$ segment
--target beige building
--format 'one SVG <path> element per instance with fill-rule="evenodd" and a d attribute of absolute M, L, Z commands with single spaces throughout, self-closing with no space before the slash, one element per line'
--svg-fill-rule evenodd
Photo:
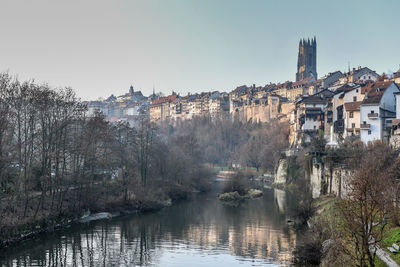
<path fill-rule="evenodd" d="M 169 96 L 156 98 L 150 105 L 149 109 L 150 115 L 150 121 L 153 122 L 158 122 L 165 121 L 171 119 L 172 108 L 173 104 L 179 97 L 178 95 L 174 94 Z"/>
<path fill-rule="evenodd" d="M 400 68 L 398 71 L 393 74 L 393 79 L 395 83 L 400 84 Z"/>
<path fill-rule="evenodd" d="M 233 108 L 230 112 L 233 120 L 238 120 L 242 122 L 265 123 L 270 121 L 273 119 L 278 119 L 281 117 L 288 117 L 289 113 L 289 108 L 288 101 L 287 99 L 275 94 L 259 99 L 251 99 L 240 101 L 235 101 L 233 104 Z M 284 115 L 282 106 L 284 109 L 288 113 Z"/>
<path fill-rule="evenodd" d="M 344 104 L 344 107 L 343 111 L 345 115 L 344 118 L 344 137 L 351 136 L 359 136 L 360 134 L 360 107 L 361 101 L 356 101 L 358 102 L 349 102 Z"/>

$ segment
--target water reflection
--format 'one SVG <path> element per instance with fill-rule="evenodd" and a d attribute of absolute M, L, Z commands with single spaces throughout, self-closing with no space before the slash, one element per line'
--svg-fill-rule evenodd
<path fill-rule="evenodd" d="M 281 213 L 285 213 L 286 211 L 286 202 L 287 204 L 286 197 L 286 192 L 284 190 L 276 189 L 274 191 L 274 198 L 278 207 L 278 208 Z"/>
<path fill-rule="evenodd" d="M 291 258 L 291 250 L 295 245 L 295 234 L 285 223 L 284 207 L 287 200 L 283 191 L 266 190 L 262 199 L 256 200 L 250 200 L 237 207 L 224 206 L 215 197 L 215 192 L 193 196 L 191 201 L 182 202 L 156 213 L 131 216 L 114 220 L 98 222 L 83 226 L 79 225 L 43 238 L 28 242 L 15 248 L 4 251 L 0 258 L 0 263 L 5 266 L 230 266 L 289 265 Z"/>

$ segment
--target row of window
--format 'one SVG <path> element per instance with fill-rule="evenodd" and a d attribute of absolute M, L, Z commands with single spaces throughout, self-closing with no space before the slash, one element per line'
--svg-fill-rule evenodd
<path fill-rule="evenodd" d="M 355 123 L 352 123 L 352 129 L 356 128 L 355 127 Z M 371 130 L 368 130 L 368 135 L 371 135 Z M 315 126 L 314 125 L 314 127 L 315 127 Z M 353 133 L 352 134 L 353 136 Z"/>
<path fill-rule="evenodd" d="M 354 112 L 349 112 L 349 118 L 353 118 L 354 116 Z M 374 110 L 370 110 L 372 111 L 369 113 L 374 114 Z"/>

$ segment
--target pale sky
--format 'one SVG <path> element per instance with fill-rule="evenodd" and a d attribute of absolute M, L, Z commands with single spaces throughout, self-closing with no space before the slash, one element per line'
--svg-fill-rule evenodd
<path fill-rule="evenodd" d="M 24 80 L 33 78 L 38 82 L 46 82 L 53 86 L 72 86 L 82 99 L 95 99 L 113 94 L 118 95 L 127 92 L 131 84 L 145 94 L 151 94 L 154 85 L 156 90 L 168 94 L 173 90 L 182 94 L 213 90 L 230 91 L 239 85 L 249 84 L 263 85 L 270 82 L 279 82 L 295 79 L 299 38 L 317 36 L 317 69 L 319 77 L 334 70 L 347 70 L 349 62 L 351 67 L 368 66 L 379 73 L 398 70 L 400 62 L 400 0 L 371 1 L 367 0 L 343 0 L 338 1 L 318 0 L 167 0 L 73 0 L 64 1 L 54 0 L 0 0 L 0 71 L 8 71 Z"/>

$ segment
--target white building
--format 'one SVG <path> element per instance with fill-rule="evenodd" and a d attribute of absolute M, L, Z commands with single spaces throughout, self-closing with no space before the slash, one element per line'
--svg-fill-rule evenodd
<path fill-rule="evenodd" d="M 341 79 L 340 77 L 340 81 L 343 85 L 343 83 L 352 82 L 352 83 L 356 82 L 360 82 L 364 83 L 368 81 L 376 81 L 380 77 L 379 76 L 376 72 L 372 70 L 367 67 L 358 67 L 357 69 L 353 68 L 350 72 L 346 73 L 345 74 Z"/>
<path fill-rule="evenodd" d="M 139 109 L 140 107 L 138 103 L 134 103 L 129 105 L 125 108 L 124 113 L 124 115 L 131 116 L 138 116 L 139 114 Z"/>
<path fill-rule="evenodd" d="M 332 143 L 336 143 L 342 138 L 349 136 L 358 135 L 357 130 L 359 124 L 353 124 L 355 119 L 360 116 L 357 115 L 359 107 L 355 104 L 347 104 L 350 103 L 354 103 L 362 101 L 364 97 L 363 92 L 361 86 L 353 83 L 349 83 L 337 88 L 333 89 L 335 94 L 331 100 L 332 110 L 332 122 L 333 126 L 330 130 L 330 135 L 329 139 Z"/>
<path fill-rule="evenodd" d="M 302 140 L 298 138 L 303 137 L 303 142 L 310 142 L 312 135 L 316 133 L 319 129 L 323 129 L 324 125 L 324 118 L 323 120 L 324 112 L 324 108 L 328 100 L 324 98 L 323 95 L 313 95 L 300 98 L 296 104 L 296 110 L 292 116 L 292 122 L 293 128 L 295 132 L 295 140 Z"/>
<path fill-rule="evenodd" d="M 86 102 L 88 109 L 88 114 L 86 114 L 90 117 L 94 116 L 97 112 L 103 113 L 103 115 L 108 116 L 108 110 L 105 104 L 101 101 L 89 101 L 91 102 Z"/>
<path fill-rule="evenodd" d="M 382 140 L 388 135 L 386 130 L 391 128 L 392 121 L 396 115 L 396 102 L 395 93 L 400 92 L 400 90 L 394 82 L 388 81 L 383 82 L 377 82 L 369 84 L 366 89 L 365 97 L 360 106 L 360 117 L 361 121 L 360 126 L 361 133 L 360 136 L 362 141 L 366 144 L 371 141 Z"/>

